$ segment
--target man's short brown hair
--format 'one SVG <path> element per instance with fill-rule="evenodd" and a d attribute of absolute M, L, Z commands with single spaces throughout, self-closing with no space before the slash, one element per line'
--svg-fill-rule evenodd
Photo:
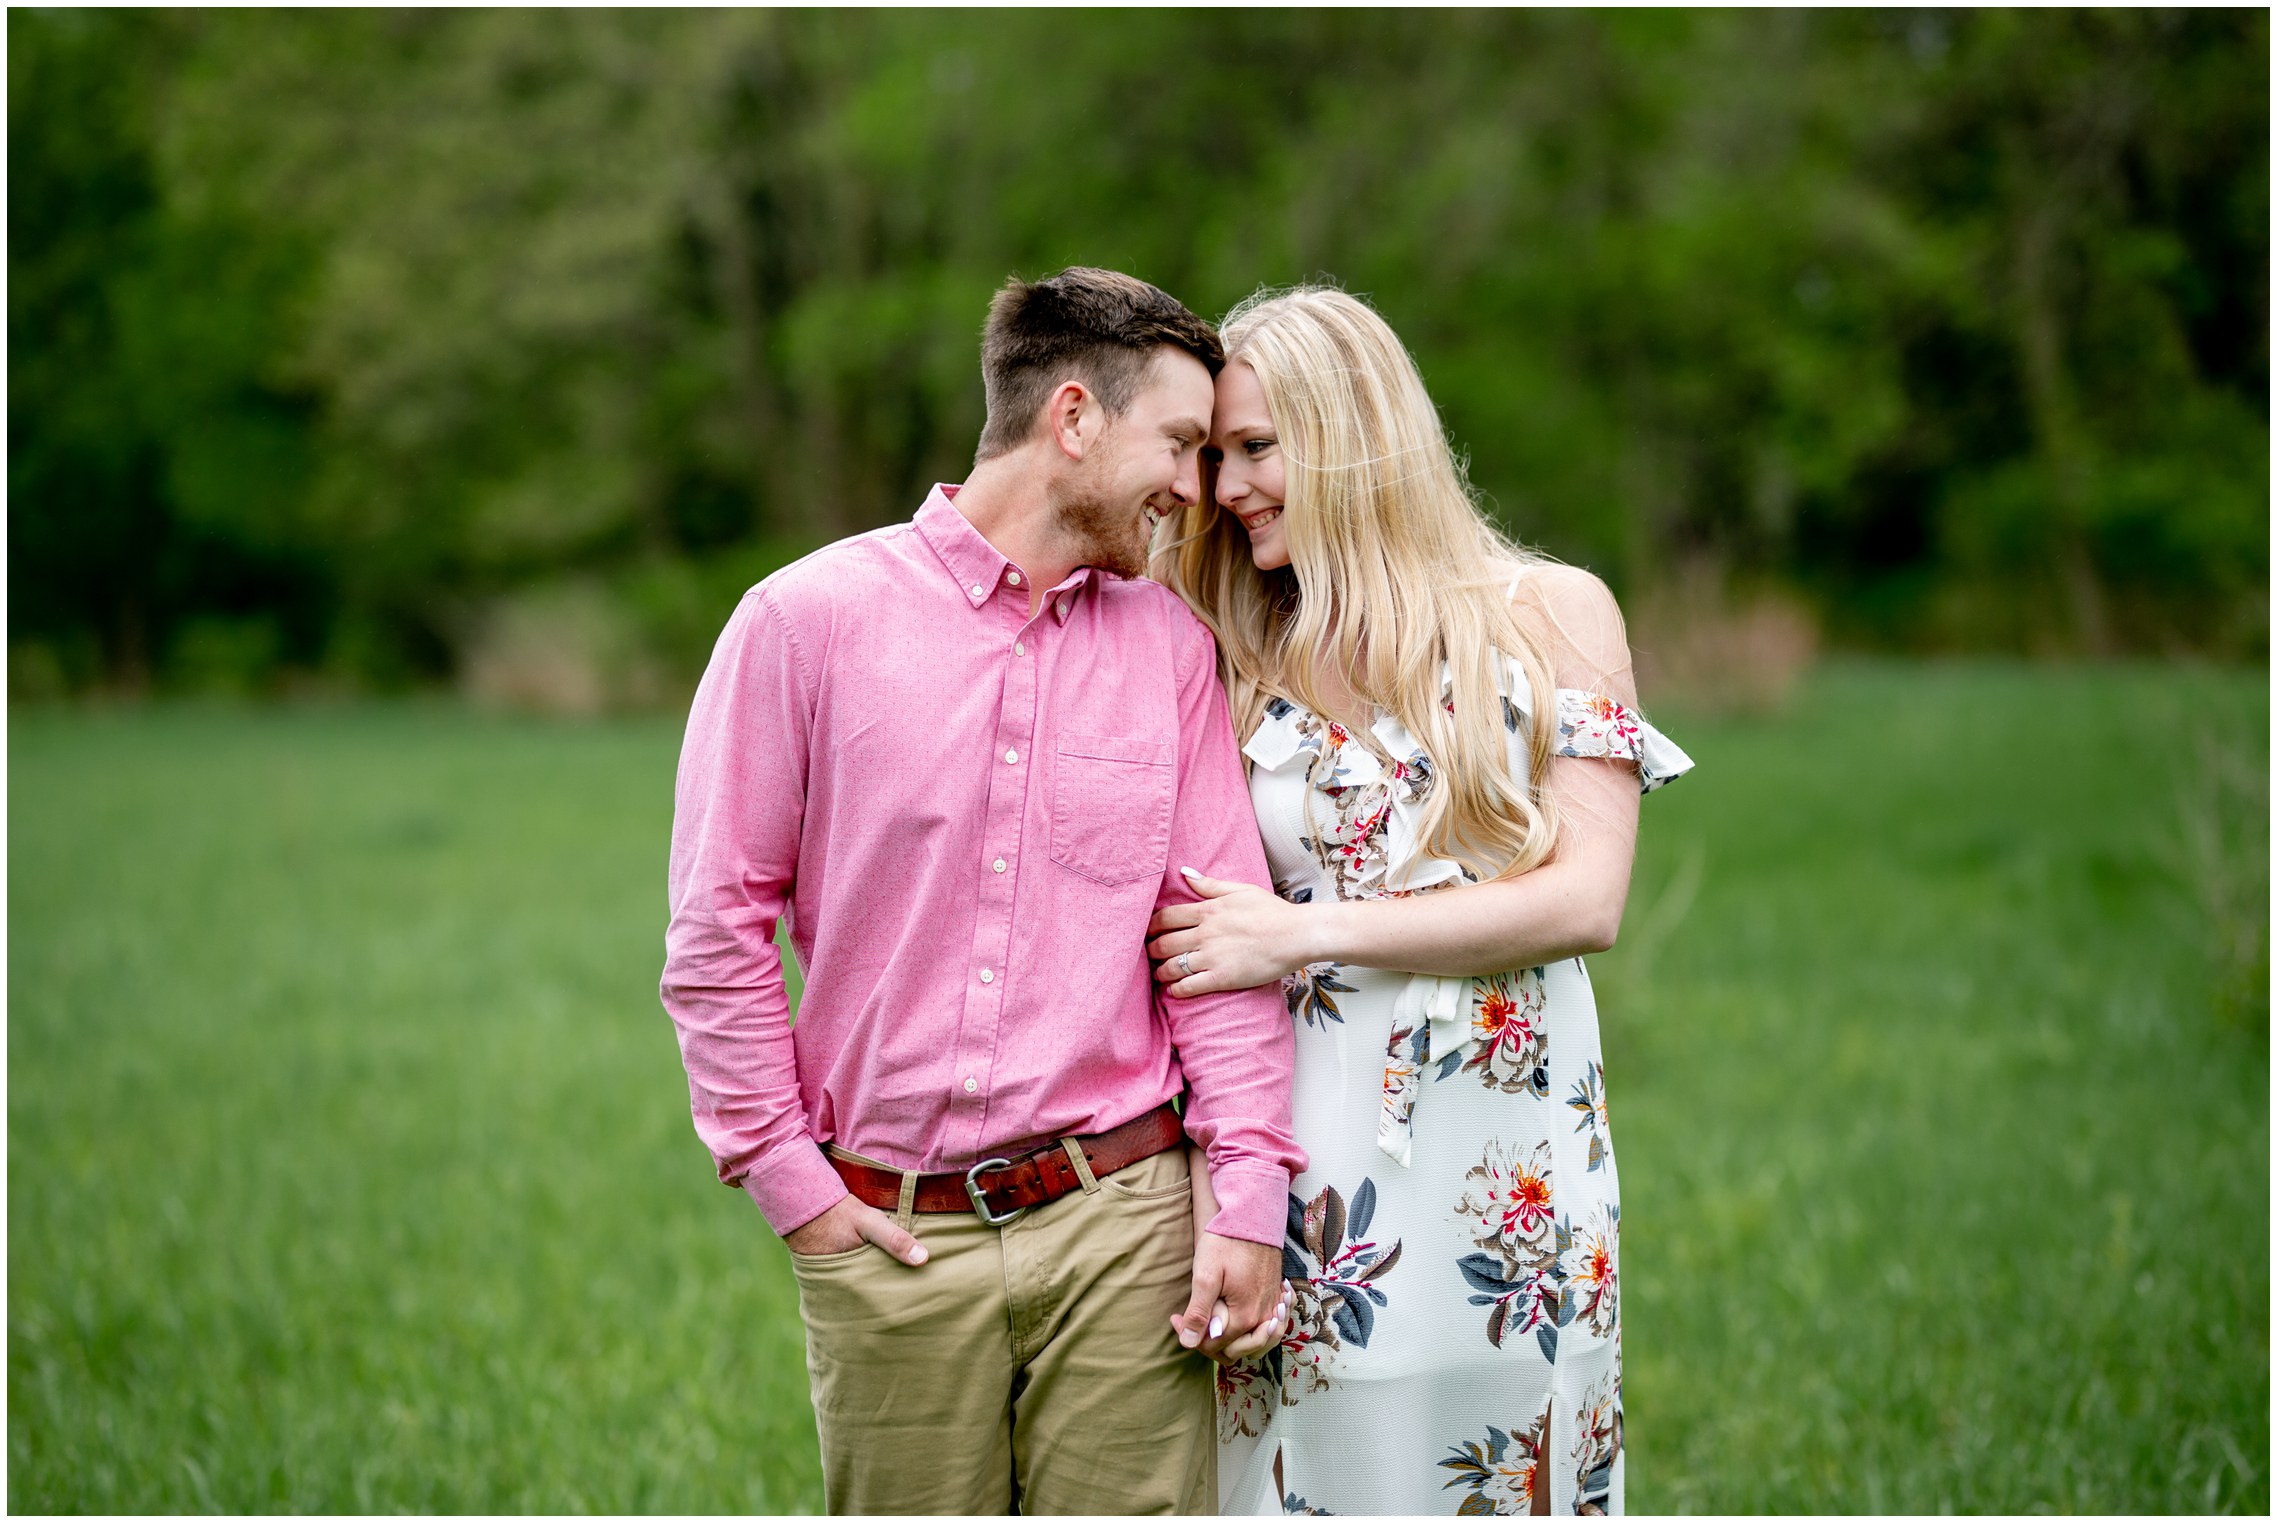
<path fill-rule="evenodd" d="M 1042 405 L 1059 384 L 1073 378 L 1089 388 L 1111 416 L 1125 412 L 1159 349 L 1166 344 L 1195 357 L 1215 376 L 1224 364 L 1223 346 L 1213 328 L 1166 292 L 1135 277 L 1103 269 L 1075 266 L 1039 282 L 1009 279 L 992 300 L 981 351 L 987 413 L 975 460 L 981 462 L 1019 447 L 1034 434 Z"/>

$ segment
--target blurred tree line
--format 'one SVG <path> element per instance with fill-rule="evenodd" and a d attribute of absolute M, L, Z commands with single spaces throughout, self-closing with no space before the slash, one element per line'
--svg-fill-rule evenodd
<path fill-rule="evenodd" d="M 1094 262 L 1142 273 L 1212 315 L 1258 285 L 1325 276 L 1372 297 L 1413 348 L 1477 483 L 1520 537 L 1603 572 L 1632 600 L 1689 580 L 1799 600 L 1837 641 L 1900 648 L 2265 655 L 2268 612 L 2268 23 L 2266 11 L 1812 13 L 540 11 L 132 12 L 9 12 L 9 581 L 12 690 L 268 685 L 290 673 L 367 686 L 458 676 L 579 706 L 659 695 L 688 680 L 741 587 L 814 543 L 908 515 L 927 482 L 961 477 L 981 418 L 975 339 L 989 293 L 1005 276 Z"/>

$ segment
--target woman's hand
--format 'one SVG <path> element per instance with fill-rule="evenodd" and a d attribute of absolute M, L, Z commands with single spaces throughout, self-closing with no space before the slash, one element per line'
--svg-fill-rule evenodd
<path fill-rule="evenodd" d="M 1181 871 L 1202 900 L 1159 910 L 1149 924 L 1148 956 L 1157 962 L 1155 976 L 1172 996 L 1182 998 L 1267 984 L 1306 964 L 1304 937 L 1310 927 L 1309 912 L 1253 885 L 1215 880 L 1182 867 Z"/>

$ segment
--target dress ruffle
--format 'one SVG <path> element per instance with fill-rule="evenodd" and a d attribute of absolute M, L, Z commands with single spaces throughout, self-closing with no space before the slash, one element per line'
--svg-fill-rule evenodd
<path fill-rule="evenodd" d="M 1434 777 L 1434 763 L 1398 718 L 1382 713 L 1369 728 L 1390 766 L 1336 723 L 1321 720 L 1295 703 L 1275 697 L 1242 751 L 1257 767 L 1276 773 L 1302 764 L 1313 789 L 1380 789 L 1380 797 L 1363 796 L 1362 809 L 1339 808 L 1339 816 L 1360 821 L 1359 839 L 1307 843 L 1336 855 L 1335 876 L 1346 899 L 1404 896 L 1457 885 L 1471 878 L 1459 863 L 1430 855 L 1422 846 L 1421 819 Z M 1381 1151 L 1405 1166 L 1411 1154 L 1412 1114 L 1421 1073 L 1433 1061 L 1445 1062 L 1498 1037 L 1501 1006 L 1478 995 L 1483 980 L 1418 974 L 1411 977 L 1395 1003 L 1378 1135 Z M 1635 762 L 1642 792 L 1650 793 L 1690 771 L 1695 764 L 1683 750 L 1628 706 L 1601 694 L 1562 687 L 1555 693 L 1555 756 Z M 1517 663 L 1505 656 L 1497 664 L 1513 776 L 1524 776 L 1534 708 L 1532 686 Z M 1442 692 L 1451 692 L 1451 673 L 1442 667 Z M 1381 851 L 1368 839 L 1381 828 Z"/>

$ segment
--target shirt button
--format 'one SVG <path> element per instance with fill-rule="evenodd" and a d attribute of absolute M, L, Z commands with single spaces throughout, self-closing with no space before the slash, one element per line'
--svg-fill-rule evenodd
<path fill-rule="evenodd" d="M 1010 584 L 1014 586 L 1020 585 L 1022 580 L 1020 573 L 1015 570 L 1007 572 L 1007 579 Z"/>
<path fill-rule="evenodd" d="M 1025 652 L 1024 642 L 1016 642 L 1014 648 L 1015 656 L 1024 656 Z"/>
<path fill-rule="evenodd" d="M 996 858 L 992 865 L 994 871 L 998 873 L 1002 873 L 1006 871 L 1006 862 L 1001 858 Z"/>
<path fill-rule="evenodd" d="M 993 971 L 985 968 L 980 970 L 979 977 L 981 981 L 985 984 L 993 982 L 994 976 Z"/>
<path fill-rule="evenodd" d="M 1062 598 L 1057 602 L 1057 611 L 1063 618 L 1066 614 L 1068 609 L 1068 604 L 1066 599 Z"/>
<path fill-rule="evenodd" d="M 977 1092 L 977 1078 L 968 1077 L 963 1080 L 963 1089 L 965 1093 L 970 1094 Z"/>
<path fill-rule="evenodd" d="M 1019 757 L 1018 753 L 1016 749 L 1008 749 L 1005 753 L 1005 760 L 1007 764 L 1017 764 Z"/>
<path fill-rule="evenodd" d="M 975 584 L 971 589 L 972 595 L 977 598 L 986 596 L 986 588 L 979 584 Z"/>

